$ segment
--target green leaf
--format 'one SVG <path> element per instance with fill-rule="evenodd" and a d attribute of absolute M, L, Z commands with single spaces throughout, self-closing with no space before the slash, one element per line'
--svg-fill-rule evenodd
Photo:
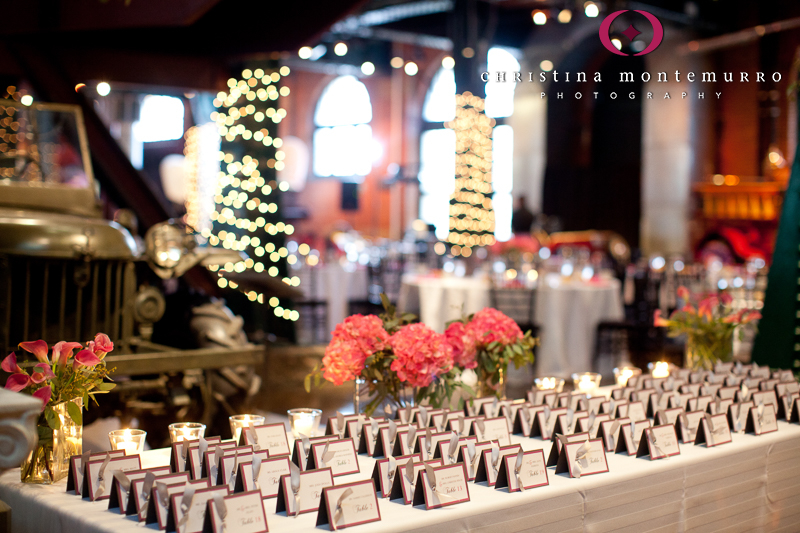
<path fill-rule="evenodd" d="M 309 374 L 305 376 L 304 383 L 304 387 L 306 392 L 309 393 L 311 392 L 311 374 Z"/>
<path fill-rule="evenodd" d="M 97 388 L 101 391 L 107 392 L 115 388 L 117 384 L 113 383 L 110 383 L 102 382 L 97 385 Z"/>
<path fill-rule="evenodd" d="M 71 401 L 67 403 L 67 410 L 70 417 L 76 425 L 82 425 L 82 415 L 81 408 L 74 402 Z"/>
<path fill-rule="evenodd" d="M 45 417 L 50 428 L 54 430 L 59 430 L 61 425 L 59 418 L 53 410 L 53 409 L 49 407 L 45 409 Z"/>
<path fill-rule="evenodd" d="M 40 445 L 51 444 L 53 441 L 53 430 L 49 427 L 41 426 L 37 426 L 37 431 Z"/>

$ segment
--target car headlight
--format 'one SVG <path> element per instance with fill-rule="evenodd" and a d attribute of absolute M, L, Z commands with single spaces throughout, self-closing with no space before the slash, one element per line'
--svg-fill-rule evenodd
<path fill-rule="evenodd" d="M 160 267 L 170 269 L 176 267 L 186 252 L 184 241 L 185 234 L 180 228 L 167 222 L 162 222 L 150 228 L 145 236 L 146 250 L 146 254 L 151 261 Z"/>

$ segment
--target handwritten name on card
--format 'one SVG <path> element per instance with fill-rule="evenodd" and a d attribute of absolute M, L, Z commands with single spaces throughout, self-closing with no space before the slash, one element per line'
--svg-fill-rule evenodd
<path fill-rule="evenodd" d="M 496 417 L 473 423 L 473 432 L 477 437 L 479 442 L 490 441 L 497 441 L 502 446 L 510 444 L 510 436 L 507 421 L 505 417 Z"/>
<path fill-rule="evenodd" d="M 568 472 L 571 477 L 579 478 L 585 475 L 590 475 L 608 472 L 608 465 L 602 441 L 599 439 L 594 439 L 581 442 L 569 443 L 565 444 L 559 459 L 556 469 L 556 473 L 561 473 Z"/>
<path fill-rule="evenodd" d="M 420 471 L 412 505 L 416 506 L 424 504 L 427 510 L 463 503 L 470 500 L 467 477 L 463 463 L 452 465 L 426 468 Z"/>
<path fill-rule="evenodd" d="M 750 411 L 746 432 L 751 432 L 757 435 L 774 432 L 778 430 L 776 413 L 772 404 L 768 403 L 751 408 Z"/>
<path fill-rule="evenodd" d="M 212 526 L 213 533 L 225 533 L 229 532 L 242 533 L 265 533 L 269 531 L 262 498 L 258 490 L 207 500 L 207 516 Z"/>
<path fill-rule="evenodd" d="M 309 512 L 317 511 L 320 503 L 323 489 L 334 484 L 331 468 L 325 468 L 314 470 L 309 470 L 299 474 L 299 487 L 294 491 L 291 482 L 291 475 L 286 475 L 281 478 L 276 508 L 276 513 L 286 512 L 287 516 L 292 516 Z"/>
<path fill-rule="evenodd" d="M 182 494 L 174 494 L 170 496 L 170 505 L 171 513 L 167 529 L 179 533 L 202 533 L 208 507 L 207 503 L 216 496 L 224 497 L 229 494 L 227 486 L 218 486 L 195 490 L 187 494 L 191 489 Z"/>
<path fill-rule="evenodd" d="M 381 517 L 375 487 L 371 479 L 336 486 L 323 489 L 322 501 L 317 518 L 316 525 L 319 526 L 327 524 L 332 531 L 367 523 L 380 521 Z"/>
<path fill-rule="evenodd" d="M 98 459 L 88 461 L 84 467 L 84 483 L 83 488 L 88 490 L 87 494 L 82 491 L 83 498 L 87 498 L 93 501 L 108 499 L 111 493 L 111 488 L 114 477 L 114 472 L 118 470 L 122 472 L 140 470 L 141 466 L 140 455 L 118 457 L 112 458 L 109 456 L 102 460 Z"/>
<path fill-rule="evenodd" d="M 240 462 L 239 467 L 243 490 L 248 492 L 255 490 L 259 490 L 263 498 L 271 498 L 277 496 L 281 477 L 291 473 L 289 461 L 288 457 L 278 457 L 278 458 L 262 460 L 258 468 L 258 478 L 254 477 L 253 459 Z"/>
<path fill-rule="evenodd" d="M 246 427 L 242 430 L 242 442 L 247 445 L 251 445 L 257 451 L 266 449 L 271 457 L 282 455 L 290 455 L 291 451 L 289 447 L 287 435 L 284 423 L 278 423 L 276 424 L 268 424 L 254 427 L 253 429 Z"/>
<path fill-rule="evenodd" d="M 711 447 L 732 442 L 731 433 L 726 413 L 714 415 L 707 415 L 702 419 L 695 438 L 695 445 L 706 444 L 707 447 Z"/>
<path fill-rule="evenodd" d="M 509 492 L 519 492 L 549 484 L 543 450 L 532 450 L 503 457 L 502 470 L 495 485 L 496 489 L 507 487 Z"/>
<path fill-rule="evenodd" d="M 668 424 L 645 429 L 644 438 L 640 444 L 637 453 L 637 457 L 649 456 L 651 460 L 661 459 L 680 454 L 680 450 L 677 437 L 675 430 L 675 425 Z"/>

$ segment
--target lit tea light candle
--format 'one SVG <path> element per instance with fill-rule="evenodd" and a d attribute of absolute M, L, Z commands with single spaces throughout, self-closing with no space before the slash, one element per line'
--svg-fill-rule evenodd
<path fill-rule="evenodd" d="M 259 426 L 265 424 L 265 417 L 263 416 L 251 414 L 245 414 L 243 415 L 234 415 L 229 417 L 229 421 L 231 429 L 231 433 L 235 441 L 238 443 L 243 429 L 250 426 L 251 422 L 255 426 Z"/>
<path fill-rule="evenodd" d="M 536 378 L 534 381 L 535 387 L 539 390 L 551 390 L 555 392 L 561 392 L 566 381 L 562 378 L 554 377 L 543 377 L 541 378 Z"/>
<path fill-rule="evenodd" d="M 195 422 L 180 422 L 176 423 L 170 424 L 168 428 L 169 429 L 170 439 L 172 443 L 179 442 L 186 440 L 196 440 L 205 435 L 206 426 L 203 424 Z"/>
<path fill-rule="evenodd" d="M 112 450 L 124 450 L 127 456 L 143 452 L 146 435 L 146 431 L 135 429 L 121 429 L 109 432 L 109 440 Z"/>
<path fill-rule="evenodd" d="M 658 361 L 658 362 L 649 364 L 651 371 L 651 376 L 654 378 L 665 378 L 669 376 L 670 372 L 670 363 L 665 361 Z"/>
<path fill-rule="evenodd" d="M 627 386 L 629 380 L 633 377 L 641 375 L 642 371 L 638 368 L 630 366 L 623 366 L 625 367 L 615 368 L 614 372 L 617 385 L 623 387 Z"/>
<path fill-rule="evenodd" d="M 602 376 L 598 373 L 588 372 L 587 373 L 575 374 L 572 375 L 575 391 L 585 394 L 590 395 L 596 394 L 596 392 L 599 387 Z"/>
<path fill-rule="evenodd" d="M 295 409 L 291 409 L 287 411 L 290 421 L 292 432 L 295 439 L 300 438 L 303 436 L 309 437 L 314 436 L 320 423 L 322 411 L 318 409 L 304 408 L 299 408 Z"/>

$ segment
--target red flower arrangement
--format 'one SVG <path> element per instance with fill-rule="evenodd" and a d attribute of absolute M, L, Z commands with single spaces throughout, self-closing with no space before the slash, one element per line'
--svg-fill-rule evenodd
<path fill-rule="evenodd" d="M 389 342 L 395 357 L 390 366 L 391 370 L 395 372 L 399 380 L 414 387 L 426 387 L 430 385 L 435 377 L 450 371 L 453 367 L 453 349 L 444 336 L 435 332 L 426 325 L 419 323 L 403 326 L 390 338 Z"/>
<path fill-rule="evenodd" d="M 341 385 L 358 377 L 364 369 L 366 359 L 379 351 L 387 349 L 389 336 L 383 327 L 383 323 L 379 317 L 373 315 L 365 316 L 358 314 L 346 318 L 344 322 L 337 325 L 332 335 L 332 339 L 325 352 L 322 362 L 323 377 L 335 385 Z"/>

